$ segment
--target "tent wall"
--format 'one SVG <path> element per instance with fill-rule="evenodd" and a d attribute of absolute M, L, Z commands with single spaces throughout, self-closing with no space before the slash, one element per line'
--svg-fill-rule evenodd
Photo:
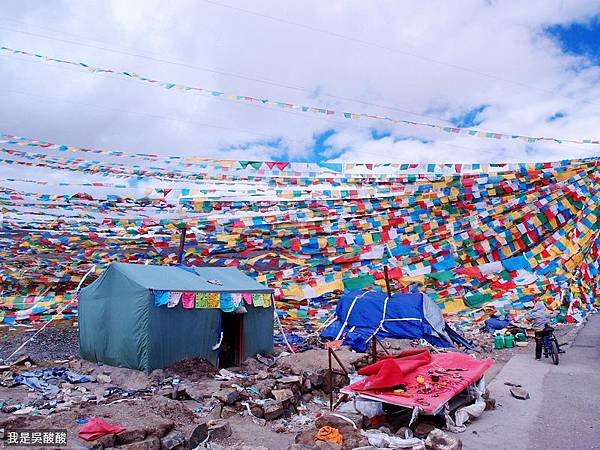
<path fill-rule="evenodd" d="M 181 359 L 193 357 L 202 357 L 215 364 L 217 363 L 217 351 L 212 350 L 213 346 L 218 343 L 220 335 L 221 309 L 184 309 L 180 307 L 173 308 L 155 307 L 151 298 L 147 303 L 149 311 L 149 349 L 147 361 L 141 369 L 148 372 L 158 368 L 164 368 Z"/>
<path fill-rule="evenodd" d="M 273 307 L 268 308 L 258 307 L 247 307 L 248 312 L 244 316 L 244 347 L 246 356 L 253 356 L 259 353 L 265 355 L 273 352 L 273 315 L 274 311 Z"/>
<path fill-rule="evenodd" d="M 111 267 L 100 278 L 80 292 L 78 296 L 79 318 L 79 332 L 80 354 L 82 358 L 94 362 L 99 362 L 113 366 L 143 369 L 146 361 L 148 352 L 147 341 L 149 315 L 150 291 L 134 282 L 119 271 Z"/>

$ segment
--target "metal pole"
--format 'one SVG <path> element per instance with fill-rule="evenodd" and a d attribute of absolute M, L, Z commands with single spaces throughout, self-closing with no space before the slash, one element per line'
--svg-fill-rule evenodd
<path fill-rule="evenodd" d="M 332 357 L 333 350 L 330 347 L 328 350 L 328 361 L 329 365 L 328 378 L 328 382 L 330 402 L 330 411 L 334 410 L 333 409 L 333 378 Z"/>
<path fill-rule="evenodd" d="M 373 363 L 377 362 L 377 347 L 376 342 L 377 342 L 375 337 L 373 337 L 371 343 L 371 352 Z"/>
<path fill-rule="evenodd" d="M 177 262 L 180 266 L 182 264 L 184 255 L 184 249 L 186 237 L 187 228 L 185 226 L 182 230 L 180 237 L 179 249 L 178 253 Z"/>

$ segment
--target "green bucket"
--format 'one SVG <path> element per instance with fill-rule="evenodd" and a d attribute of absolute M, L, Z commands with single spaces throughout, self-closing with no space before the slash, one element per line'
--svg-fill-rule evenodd
<path fill-rule="evenodd" d="M 504 336 L 504 344 L 505 348 L 513 348 L 515 345 L 515 339 L 513 335 L 509 333 Z"/>
<path fill-rule="evenodd" d="M 498 334 L 499 335 L 495 335 L 494 342 L 494 348 L 498 350 L 504 348 L 504 340 L 503 336 Z"/>

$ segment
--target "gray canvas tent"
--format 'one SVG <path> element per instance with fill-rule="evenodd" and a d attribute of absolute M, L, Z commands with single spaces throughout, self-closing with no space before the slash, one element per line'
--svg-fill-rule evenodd
<path fill-rule="evenodd" d="M 270 299 L 273 291 L 234 268 L 222 267 L 200 267 L 160 266 L 114 263 L 94 282 L 80 291 L 78 296 L 80 356 L 87 360 L 115 366 L 133 368 L 148 372 L 157 368 L 163 368 L 178 360 L 190 357 L 202 357 L 219 366 L 235 365 L 248 356 L 273 352 L 273 304 L 269 301 L 267 307 L 243 303 L 244 308 L 237 308 L 235 312 L 224 312 L 219 307 L 185 309 L 180 303 L 173 307 L 155 305 L 155 296 L 164 293 L 217 293 L 225 298 L 237 294 L 264 294 Z"/>

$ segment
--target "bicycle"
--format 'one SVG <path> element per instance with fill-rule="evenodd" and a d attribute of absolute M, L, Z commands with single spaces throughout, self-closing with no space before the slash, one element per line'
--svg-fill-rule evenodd
<path fill-rule="evenodd" d="M 559 365 L 559 353 L 563 353 L 565 352 L 560 350 L 560 345 L 554 335 L 554 328 L 547 326 L 544 330 L 543 347 L 544 355 L 546 358 L 550 357 L 555 365 Z"/>

